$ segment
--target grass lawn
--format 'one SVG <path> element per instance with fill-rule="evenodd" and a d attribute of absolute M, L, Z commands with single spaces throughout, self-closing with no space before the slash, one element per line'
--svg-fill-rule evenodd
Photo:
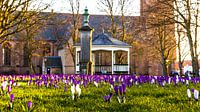
<path fill-rule="evenodd" d="M 42 112 L 64 112 L 64 111 L 68 112 L 89 111 L 89 112 L 98 111 L 104 112 L 106 111 L 111 112 L 115 111 L 126 112 L 130 112 L 143 111 L 150 112 L 150 111 L 154 112 L 158 111 L 159 112 L 163 112 L 167 111 L 172 112 L 181 112 L 200 111 L 200 101 L 194 101 L 192 93 L 192 99 L 188 99 L 186 91 L 187 89 L 186 85 L 180 84 L 174 86 L 173 84 L 169 85 L 167 84 L 163 87 L 157 84 L 152 84 L 152 85 L 148 83 L 136 85 L 135 84 L 131 87 L 127 87 L 125 96 L 126 96 L 126 103 L 118 103 L 117 97 L 114 90 L 110 90 L 110 84 L 102 82 L 97 88 L 93 83 L 89 83 L 85 88 L 82 84 L 80 87 L 82 92 L 80 97 L 76 101 L 72 100 L 71 95 L 71 86 L 67 84 L 67 89 L 68 90 L 64 91 L 64 84 L 61 82 L 58 83 L 58 88 L 50 87 L 46 88 L 45 86 L 39 87 L 36 85 L 32 85 L 28 86 L 26 82 L 21 82 L 19 87 L 13 87 L 11 93 L 15 96 L 13 104 L 13 110 L 8 110 L 8 106 L 10 102 L 10 94 L 5 94 L 4 96 L 1 92 L 0 101 L 0 111 L 4 112 L 5 111 L 12 111 L 21 112 L 25 111 Z M 113 92 L 113 96 L 110 103 L 104 101 L 104 95 L 108 95 L 111 92 Z M 32 100 L 33 107 L 28 111 L 27 102 Z M 197 85 L 190 84 L 190 88 L 200 89 L 199 83 L 195 84 Z"/>

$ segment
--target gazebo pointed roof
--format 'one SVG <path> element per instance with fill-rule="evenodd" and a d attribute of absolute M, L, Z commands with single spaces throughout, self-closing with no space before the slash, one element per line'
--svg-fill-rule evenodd
<path fill-rule="evenodd" d="M 92 41 L 93 45 L 104 45 L 119 46 L 131 46 L 129 45 L 128 44 L 117 39 L 112 37 L 105 33 L 100 33 L 102 34 L 99 34 L 95 37 L 94 37 Z"/>
<path fill-rule="evenodd" d="M 115 46 L 128 47 L 132 47 L 130 45 L 117 39 L 112 37 L 105 33 L 101 33 L 96 36 L 94 38 L 93 36 L 92 45 L 97 46 Z M 78 44 L 75 44 L 75 46 L 80 46 L 80 43 L 76 43 Z"/>

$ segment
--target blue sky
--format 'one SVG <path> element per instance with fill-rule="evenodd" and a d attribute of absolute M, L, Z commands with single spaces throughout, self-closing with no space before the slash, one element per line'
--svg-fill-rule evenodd
<path fill-rule="evenodd" d="M 105 12 L 101 12 L 98 8 L 99 6 L 97 4 L 96 0 L 81 0 L 80 10 L 82 14 L 84 9 L 87 6 L 89 10 L 89 13 L 92 14 L 106 14 Z M 49 12 L 52 9 L 54 9 L 55 12 L 62 12 L 66 13 L 70 12 L 69 4 L 68 0 L 53 0 L 52 3 L 53 1 L 53 5 L 49 8 Z M 132 3 L 129 10 L 129 14 L 127 12 L 127 15 L 137 15 L 139 14 L 138 11 L 139 13 L 140 0 L 132 0 L 134 1 L 133 4 Z M 52 0 L 48 0 L 46 1 L 50 1 Z"/>

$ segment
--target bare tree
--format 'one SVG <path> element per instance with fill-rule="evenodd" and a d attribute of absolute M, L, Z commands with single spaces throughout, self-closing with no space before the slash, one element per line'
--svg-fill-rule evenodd
<path fill-rule="evenodd" d="M 180 24 L 178 25 L 183 28 L 186 33 L 187 36 L 186 37 L 188 41 L 188 45 L 190 49 L 190 54 L 192 61 L 193 73 L 197 76 L 199 75 L 199 71 L 198 56 L 198 44 L 197 46 L 198 41 L 197 36 L 198 38 L 199 20 L 199 3 L 200 1 L 198 0 L 163 0 L 159 0 L 159 3 L 164 5 L 168 7 L 174 11 L 174 14 L 172 14 L 176 17 L 169 18 L 176 24 Z M 176 18 L 177 16 L 178 18 L 178 19 Z"/>
<path fill-rule="evenodd" d="M 73 46 L 74 44 L 78 42 L 79 38 L 78 37 L 78 29 L 80 26 L 80 0 L 69 0 L 69 2 L 71 10 L 70 10 L 72 14 L 71 21 L 72 29 L 71 27 L 71 31 L 72 43 L 70 39 L 66 42 L 68 43 L 66 43 L 73 58 L 74 64 L 75 62 L 75 52 Z"/>
<path fill-rule="evenodd" d="M 134 40 L 130 32 L 128 32 L 128 31 L 129 26 L 127 25 L 132 23 L 129 21 L 132 21 L 131 17 L 125 17 L 125 13 L 126 15 L 129 8 L 130 10 L 131 4 L 134 2 L 131 0 L 118 0 L 118 5 L 120 9 L 119 11 L 120 17 L 119 15 L 120 21 L 120 25 L 116 34 L 118 38 L 124 42 L 128 42 L 130 45 Z M 117 51 L 116 56 L 120 64 L 125 63 L 124 61 L 127 55 L 123 55 L 125 54 L 122 52 L 118 52 Z M 133 32 L 132 30 L 131 32 Z"/>
<path fill-rule="evenodd" d="M 111 30 L 110 28 L 112 36 L 115 37 L 116 37 L 116 32 L 117 34 L 116 27 L 116 22 L 114 14 L 117 12 L 117 9 L 115 5 L 116 1 L 114 0 L 98 0 L 97 3 L 99 7 L 100 11 L 105 12 L 106 12 L 109 17 L 111 21 Z"/>
<path fill-rule="evenodd" d="M 23 54 L 19 54 L 23 57 L 24 57 L 24 66 L 28 66 L 30 72 L 35 74 L 36 72 L 35 67 L 33 63 L 33 57 L 42 57 L 43 54 L 41 52 L 37 52 L 40 50 L 43 51 L 45 47 L 45 43 L 46 43 L 42 37 L 41 36 L 41 32 L 42 32 L 45 25 L 46 25 L 46 21 L 47 21 L 49 17 L 47 16 L 50 16 L 46 14 L 42 12 L 41 12 L 49 6 L 49 4 L 42 5 L 43 9 L 39 4 L 36 4 L 31 1 L 30 1 L 26 3 L 27 7 L 26 13 L 23 14 L 24 18 L 25 18 L 21 24 L 21 25 L 23 28 L 24 29 L 19 32 L 15 32 L 15 34 L 19 41 L 22 41 L 24 44 L 24 48 Z M 36 7 L 34 8 L 36 9 L 29 9 L 30 6 L 34 4 L 38 6 Z"/>
<path fill-rule="evenodd" d="M 192 61 L 193 73 L 197 76 L 199 76 L 199 72 L 198 55 L 198 47 L 197 42 L 198 44 L 198 38 L 199 20 L 199 3 L 200 1 L 198 0 L 173 0 L 173 3 L 175 4 L 170 4 L 167 2 L 163 2 L 162 0 L 162 3 L 169 6 L 173 9 L 175 13 L 175 17 L 178 17 L 178 20 L 177 18 L 173 18 L 176 24 L 180 24 L 178 25 L 183 28 L 186 34 L 187 42 L 188 40 L 188 45 L 190 49 L 190 54 Z"/>
<path fill-rule="evenodd" d="M 177 42 L 178 56 L 178 63 L 179 71 L 180 75 L 183 75 L 183 69 L 182 71 L 184 61 L 186 57 L 187 57 L 189 53 L 188 54 L 189 50 L 188 52 L 186 46 L 184 42 L 186 41 L 184 37 L 185 37 L 186 33 L 184 32 L 182 28 L 181 29 L 177 23 L 176 29 L 177 37 Z"/>
<path fill-rule="evenodd" d="M 158 2 L 153 2 L 151 6 L 145 11 L 149 13 L 148 14 L 146 20 L 147 21 L 146 26 L 146 31 L 147 35 L 143 35 L 146 37 L 142 38 L 149 43 L 147 44 L 151 45 L 148 47 L 152 47 L 154 51 L 154 54 L 157 54 L 158 61 L 161 63 L 162 67 L 163 75 L 168 75 L 168 68 L 170 63 L 175 59 L 174 54 L 174 53 L 176 46 L 176 42 L 174 30 L 174 26 L 171 21 L 170 18 L 173 17 L 173 10 L 171 10 L 168 6 L 161 4 Z"/>
<path fill-rule="evenodd" d="M 121 40 L 124 41 L 126 41 L 127 33 L 127 31 L 126 31 L 128 27 L 127 26 L 127 21 L 131 21 L 130 18 L 131 17 L 125 17 L 125 13 L 126 15 L 129 8 L 130 10 L 131 4 L 134 2 L 131 0 L 119 0 L 118 3 L 119 3 L 120 11 L 121 24 L 122 30 Z"/>
<path fill-rule="evenodd" d="M 27 15 L 28 9 L 30 5 L 29 4 L 34 0 L 1 0 L 0 3 L 0 43 L 2 43 L 6 40 L 12 35 L 17 33 L 27 28 L 27 27 L 31 27 L 31 25 L 28 25 L 24 26 L 24 21 L 27 19 L 32 17 L 35 13 L 34 13 Z M 42 6 L 37 6 L 40 7 Z M 36 10 L 31 10 L 34 11 Z"/>

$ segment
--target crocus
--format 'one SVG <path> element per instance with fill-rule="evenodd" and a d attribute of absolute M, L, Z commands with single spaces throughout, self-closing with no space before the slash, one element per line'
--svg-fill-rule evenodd
<path fill-rule="evenodd" d="M 10 97 L 10 102 L 13 102 L 14 100 L 14 94 L 11 94 Z"/>
<path fill-rule="evenodd" d="M 95 81 L 94 80 L 94 84 L 97 88 L 98 87 L 98 83 Z"/>
<path fill-rule="evenodd" d="M 171 78 L 169 76 L 168 80 L 168 84 L 171 84 Z"/>
<path fill-rule="evenodd" d="M 76 87 L 76 91 L 78 95 L 78 97 L 80 97 L 81 91 L 79 84 L 77 84 Z"/>
<path fill-rule="evenodd" d="M 187 89 L 187 92 L 188 98 L 191 98 L 191 93 L 190 89 Z"/>
<path fill-rule="evenodd" d="M 127 93 L 126 92 L 126 84 L 123 83 L 122 85 L 123 89 L 123 94 Z"/>
<path fill-rule="evenodd" d="M 106 102 L 110 102 L 113 95 L 113 93 L 108 94 L 110 95 L 105 95 L 104 98 L 105 103 Z"/>
<path fill-rule="evenodd" d="M 66 84 L 64 87 L 64 90 L 66 93 L 67 89 Z"/>
<path fill-rule="evenodd" d="M 78 97 L 80 97 L 81 93 L 80 85 L 79 84 L 75 85 L 74 83 L 72 87 L 71 85 L 72 98 L 73 100 L 77 98 Z"/>
<path fill-rule="evenodd" d="M 28 101 L 28 109 L 32 108 L 32 101 Z"/>
<path fill-rule="evenodd" d="M 199 95 L 199 91 L 198 90 L 194 90 L 194 97 L 196 101 L 198 101 Z"/>
<path fill-rule="evenodd" d="M 117 96 L 118 94 L 118 86 L 116 86 L 115 85 L 114 90 Z"/>
<path fill-rule="evenodd" d="M 194 92 L 194 88 L 192 88 L 191 91 Z"/>
<path fill-rule="evenodd" d="M 154 84 L 155 83 L 155 79 L 152 79 L 151 82 L 151 84 Z"/>
<path fill-rule="evenodd" d="M 189 81 L 187 79 L 186 81 L 186 85 L 189 85 Z"/>
<path fill-rule="evenodd" d="M 137 82 L 136 80 L 135 85 L 138 85 L 138 81 Z"/>
<path fill-rule="evenodd" d="M 7 85 L 7 81 L 5 81 L 1 84 L 3 85 L 1 86 L 3 91 L 6 90 Z"/>
<path fill-rule="evenodd" d="M 121 96 L 123 93 L 123 87 L 121 86 L 119 86 L 119 91 Z"/>
<path fill-rule="evenodd" d="M 11 87 L 12 86 L 8 85 L 8 93 L 12 92 L 11 91 Z"/>
<path fill-rule="evenodd" d="M 71 86 L 72 98 L 74 101 L 75 95 L 75 85 Z"/>

